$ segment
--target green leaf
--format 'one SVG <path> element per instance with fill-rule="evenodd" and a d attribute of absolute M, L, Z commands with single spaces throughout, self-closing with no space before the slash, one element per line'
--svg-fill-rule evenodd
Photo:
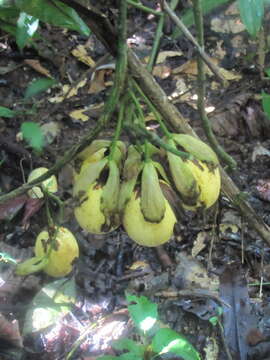
<path fill-rule="evenodd" d="M 46 23 L 49 23 L 53 25 L 62 27 L 77 31 L 81 34 L 86 36 L 90 36 L 90 31 L 88 27 L 78 15 L 75 10 L 61 2 L 57 0 L 16 0 L 16 4 L 20 10 L 25 12 L 28 14 L 33 16 Z"/>
<path fill-rule="evenodd" d="M 262 0 L 238 0 L 238 5 L 239 7 L 241 20 L 246 27 L 251 36 L 256 36 L 256 35 L 259 31 L 262 25 L 262 21 L 264 14 L 264 1 Z"/>
<path fill-rule="evenodd" d="M 25 92 L 25 99 L 29 98 L 47 90 L 48 89 L 52 86 L 56 84 L 58 82 L 54 79 L 46 78 L 40 78 L 31 82 L 28 86 Z"/>
<path fill-rule="evenodd" d="M 0 19 L 2 19 L 4 21 L 11 21 L 15 23 L 16 22 L 18 17 L 20 13 L 20 11 L 14 6 L 10 6 L 12 7 L 0 7 Z"/>
<path fill-rule="evenodd" d="M 112 356 L 108 355 L 106 355 L 104 356 L 98 357 L 98 360 L 119 360 L 119 357 Z"/>
<path fill-rule="evenodd" d="M 114 349 L 122 351 L 123 350 L 127 350 L 132 353 L 137 355 L 137 357 L 143 357 L 146 347 L 140 344 L 139 344 L 132 340 L 127 338 L 122 338 L 124 339 L 117 340 L 112 343 L 112 346 Z"/>
<path fill-rule="evenodd" d="M 40 127 L 37 123 L 31 122 L 24 122 L 21 127 L 21 131 L 24 139 L 28 142 L 31 147 L 38 151 L 40 151 L 42 148 L 44 144 L 44 136 Z"/>
<path fill-rule="evenodd" d="M 48 327 L 67 314 L 70 310 L 73 303 L 75 303 L 76 290 L 75 283 L 74 279 L 69 280 L 65 279 L 61 279 L 48 284 L 40 290 L 31 303 L 30 308 L 27 312 L 23 331 L 24 335 L 38 331 Z"/>
<path fill-rule="evenodd" d="M 268 69 L 265 69 L 265 72 L 269 78 L 270 76 L 270 68 L 266 68 Z"/>
<path fill-rule="evenodd" d="M 269 119 L 270 117 L 270 94 L 269 94 L 262 92 L 262 104 L 264 112 L 267 116 Z"/>
<path fill-rule="evenodd" d="M 147 297 L 143 296 L 139 297 L 132 295 L 126 294 L 126 298 L 128 302 L 135 302 L 135 304 L 128 305 L 128 309 L 131 317 L 134 323 L 137 328 L 145 333 L 149 331 L 153 327 L 156 322 L 158 318 L 157 305 L 151 302 Z"/>
<path fill-rule="evenodd" d="M 167 353 L 172 353 L 182 357 L 185 360 L 199 360 L 201 359 L 199 354 L 196 350 L 190 343 L 187 339 L 180 335 L 176 332 L 170 329 L 166 328 L 162 328 L 156 333 L 151 343 L 153 351 L 159 354 L 159 355 Z"/>
<path fill-rule="evenodd" d="M 16 7 L 10 7 L 4 8 L 6 7 L 0 7 L 0 28 L 6 32 L 10 33 L 15 36 L 16 34 L 16 27 L 15 25 L 20 12 Z"/>
<path fill-rule="evenodd" d="M 12 118 L 13 117 L 16 115 L 16 112 L 12 110 L 11 110 L 8 108 L 0 106 L 0 117 Z"/>
<path fill-rule="evenodd" d="M 202 0 L 202 6 L 203 14 L 206 14 L 210 12 L 219 6 L 220 6 L 226 3 L 231 2 L 231 0 Z M 194 20 L 193 11 L 192 9 L 188 9 L 181 17 L 181 21 L 188 27 L 194 25 Z M 172 36 L 173 39 L 177 38 L 182 34 L 181 30 L 177 27 L 175 27 Z"/>
<path fill-rule="evenodd" d="M 21 12 L 17 22 L 16 41 L 16 42 L 21 51 L 26 44 L 28 40 L 32 38 L 38 28 L 39 22 L 39 20 L 32 16 L 25 13 L 26 12 Z"/>
<path fill-rule="evenodd" d="M 116 358 L 119 360 L 144 360 L 143 357 L 138 357 L 138 355 L 130 352 L 131 353 L 125 353 L 121 355 L 118 357 Z"/>

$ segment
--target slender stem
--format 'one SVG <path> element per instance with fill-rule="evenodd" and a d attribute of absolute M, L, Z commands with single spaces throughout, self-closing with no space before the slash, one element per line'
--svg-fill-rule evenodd
<path fill-rule="evenodd" d="M 160 44 L 160 41 L 163 35 L 164 20 L 165 18 L 163 13 L 158 22 L 158 23 L 155 35 L 154 41 L 151 52 L 150 57 L 148 63 L 146 67 L 149 72 L 152 72 L 153 67 L 155 63 L 156 58 Z"/>
<path fill-rule="evenodd" d="M 139 116 L 138 116 L 140 121 L 141 127 L 142 125 L 145 129 L 145 124 L 143 110 L 142 112 L 141 106 L 137 98 L 134 93 L 130 88 L 128 91 L 130 97 L 134 104 Z"/>
<path fill-rule="evenodd" d="M 56 202 L 59 208 L 59 216 L 58 223 L 61 224 L 64 222 L 64 202 L 57 196 L 50 192 L 48 192 L 46 193 L 49 198 Z"/>
<path fill-rule="evenodd" d="M 178 150 L 164 142 L 160 137 L 153 133 L 147 130 L 142 126 L 139 124 L 133 124 L 129 123 L 124 125 L 124 129 L 125 128 L 133 135 L 144 140 L 148 140 L 150 142 L 154 145 L 164 148 L 165 150 L 170 152 L 185 159 L 193 159 L 193 157 L 191 154 L 184 152 Z"/>
<path fill-rule="evenodd" d="M 225 151 L 220 145 L 217 140 L 214 134 L 209 120 L 206 113 L 205 108 L 205 95 L 206 81 L 204 67 L 204 63 L 201 57 L 197 56 L 198 72 L 198 90 L 197 88 L 198 96 L 198 109 L 206 136 L 213 149 L 219 157 L 222 160 L 232 169 L 236 169 L 237 164 L 233 158 L 228 154 Z M 195 25 L 196 26 L 198 42 L 201 47 L 204 48 L 204 41 L 203 20 L 201 2 L 201 0 L 193 0 L 193 5 Z"/>
<path fill-rule="evenodd" d="M 172 139 L 172 135 L 168 129 L 167 128 L 165 124 L 162 120 L 160 115 L 152 103 L 144 93 L 139 86 L 136 81 L 133 80 L 133 84 L 150 109 L 153 113 L 161 128 L 167 138 Z"/>
<path fill-rule="evenodd" d="M 121 130 L 122 130 L 124 114 L 125 110 L 125 103 L 126 102 L 122 101 L 120 107 L 120 109 L 118 117 L 117 125 L 114 133 L 114 137 L 111 144 L 110 149 L 110 153 L 108 157 L 108 159 L 109 161 L 113 159 L 116 147 L 117 147 L 117 142 L 120 136 Z"/>
<path fill-rule="evenodd" d="M 127 2 L 128 4 L 145 12 L 151 14 L 158 16 L 162 16 L 162 12 L 161 11 L 157 11 L 155 10 L 138 3 L 135 2 L 131 0 L 127 0 Z"/>

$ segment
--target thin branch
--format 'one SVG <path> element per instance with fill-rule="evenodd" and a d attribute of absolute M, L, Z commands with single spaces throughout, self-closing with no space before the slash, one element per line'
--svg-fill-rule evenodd
<path fill-rule="evenodd" d="M 205 95 L 206 81 L 204 67 L 204 63 L 201 57 L 199 55 L 197 58 L 198 74 L 198 90 L 197 88 L 198 99 L 197 104 L 204 131 L 209 142 L 216 153 L 220 159 L 224 161 L 231 169 L 236 169 L 237 165 L 236 161 L 228 154 L 225 151 L 222 147 L 218 142 L 214 134 L 209 120 L 205 110 Z M 202 11 L 201 0 L 193 0 L 193 5 L 195 25 L 196 26 L 198 43 L 203 50 L 204 47 L 204 39 L 203 20 Z"/>
<path fill-rule="evenodd" d="M 152 14 L 157 16 L 161 16 L 163 15 L 161 11 L 158 11 L 145 6 L 141 4 L 131 0 L 127 0 L 127 3 L 132 6 L 141 10 L 147 13 Z"/>
<path fill-rule="evenodd" d="M 182 158 L 188 159 L 192 159 L 193 157 L 191 154 L 184 152 L 178 150 L 164 142 L 159 136 L 154 133 L 147 130 L 142 126 L 139 124 L 126 123 L 124 126 L 126 130 L 130 132 L 132 136 L 133 136 L 140 139 L 141 140 L 147 140 L 152 143 L 152 144 L 160 147 Z"/>
<path fill-rule="evenodd" d="M 192 43 L 196 48 L 199 54 L 204 61 L 210 69 L 225 86 L 227 82 L 227 81 L 222 74 L 220 70 L 212 61 L 210 57 L 206 54 L 204 50 L 199 44 L 184 24 L 175 13 L 169 6 L 165 0 L 161 0 L 161 3 L 162 7 L 176 25 L 181 29 L 184 34 Z"/>

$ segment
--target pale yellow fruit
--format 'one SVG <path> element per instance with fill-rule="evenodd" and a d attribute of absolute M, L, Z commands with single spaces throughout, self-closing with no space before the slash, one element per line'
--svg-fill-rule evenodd
<path fill-rule="evenodd" d="M 158 223 L 154 223 L 146 221 L 143 216 L 140 205 L 140 199 L 139 195 L 133 192 L 131 197 L 125 208 L 123 219 L 123 224 L 126 231 L 130 238 L 140 245 L 150 247 L 155 247 L 165 243 L 169 241 L 173 233 L 174 226 L 177 220 L 173 211 L 167 200 L 165 198 L 165 206 L 166 204 L 165 213 L 163 219 Z"/>
<path fill-rule="evenodd" d="M 108 229 L 104 230 L 105 226 L 105 222 L 106 220 L 104 215 L 101 209 L 101 200 L 103 189 L 103 187 L 95 182 L 90 185 L 88 190 L 83 196 L 80 205 L 76 207 L 74 211 L 76 219 L 81 227 L 85 230 L 91 233 L 97 234 L 101 234 L 106 233 L 112 231 L 118 227 L 118 224 Z"/>
<path fill-rule="evenodd" d="M 208 166 L 204 163 L 202 161 L 198 161 L 198 165 L 197 165 L 189 159 L 186 163 L 192 172 L 199 187 L 200 193 L 196 206 L 190 206 L 184 205 L 185 209 L 194 210 L 199 207 L 209 208 L 216 202 L 220 194 L 221 182 L 219 167 L 217 166 L 214 170 L 210 170 Z"/>
<path fill-rule="evenodd" d="M 55 239 L 57 248 L 53 247 L 50 252 L 50 249 L 49 235 L 47 231 L 42 231 L 37 237 L 34 250 L 36 256 L 40 257 L 49 252 L 49 262 L 43 269 L 44 272 L 53 277 L 60 277 L 65 276 L 72 271 L 72 266 L 75 260 L 79 255 L 79 250 L 78 245 L 76 239 L 72 233 L 68 229 L 60 226 L 57 230 L 57 234 Z"/>
<path fill-rule="evenodd" d="M 57 184 L 57 180 L 56 178 L 53 174 L 52 176 L 44 181 L 43 181 L 41 185 L 43 189 L 52 193 L 56 193 L 58 188 Z M 30 182 L 34 180 L 48 171 L 48 169 L 44 167 L 40 167 L 35 169 L 30 173 L 28 178 L 28 182 Z M 28 191 L 28 195 L 32 198 L 43 198 L 44 196 L 42 191 L 39 186 L 34 186 L 33 188 Z"/>

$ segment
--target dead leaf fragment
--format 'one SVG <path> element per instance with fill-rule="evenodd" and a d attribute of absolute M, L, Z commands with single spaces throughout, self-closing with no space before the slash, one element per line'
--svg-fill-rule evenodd
<path fill-rule="evenodd" d="M 259 198 L 265 201 L 270 201 L 270 179 L 266 179 L 264 180 L 262 179 L 258 181 L 258 185 L 256 186 L 256 190 L 257 188 Z"/>
<path fill-rule="evenodd" d="M 52 74 L 51 76 L 50 71 L 40 64 L 39 60 L 31 59 L 25 59 L 24 62 L 25 63 L 39 73 L 48 77 L 52 78 Z"/>
<path fill-rule="evenodd" d="M 163 63 L 167 58 L 168 57 L 172 57 L 181 56 L 183 55 L 182 51 L 163 51 L 159 53 L 157 58 L 156 63 L 157 64 Z"/>
<path fill-rule="evenodd" d="M 60 130 L 58 123 L 51 121 L 41 126 L 41 130 L 45 138 L 46 145 L 47 144 L 52 144 L 55 139 L 59 134 Z"/>
<path fill-rule="evenodd" d="M 69 116 L 74 119 L 77 120 L 83 121 L 84 122 L 89 120 L 89 117 L 83 113 L 88 110 L 86 109 L 88 108 L 82 108 L 80 109 L 74 110 L 69 113 Z"/>
<path fill-rule="evenodd" d="M 264 147 L 260 144 L 257 144 L 253 150 L 252 155 L 252 162 L 255 162 L 258 156 L 270 156 L 270 151 Z"/>
<path fill-rule="evenodd" d="M 95 61 L 90 57 L 92 56 L 88 55 L 87 51 L 83 45 L 79 45 L 71 51 L 72 55 L 77 58 L 77 59 L 90 67 L 94 67 L 95 65 Z"/>
<path fill-rule="evenodd" d="M 208 232 L 202 231 L 198 233 L 195 241 L 194 242 L 192 250 L 192 257 L 195 257 L 206 247 L 207 233 Z"/>
<path fill-rule="evenodd" d="M 22 338 L 20 334 L 18 323 L 15 319 L 11 322 L 6 319 L 5 316 L 0 313 L 0 334 L 1 338 L 6 340 L 12 345 L 18 347 L 22 347 Z"/>
<path fill-rule="evenodd" d="M 67 99 L 77 95 L 78 94 L 78 90 L 86 85 L 87 81 L 87 79 L 85 78 L 76 85 L 74 86 L 66 85 L 68 84 L 63 85 L 62 89 L 62 93 L 54 97 L 48 99 L 49 102 L 54 103 L 59 103 L 63 101 L 65 99 Z"/>
<path fill-rule="evenodd" d="M 94 78 L 91 82 L 88 92 L 90 94 L 97 93 L 105 89 L 106 88 L 105 81 L 105 75 L 107 70 L 98 70 L 100 71 L 96 71 L 95 74 Z"/>
<path fill-rule="evenodd" d="M 231 34 L 229 33 L 235 34 L 239 33 L 245 30 L 245 27 L 241 22 L 239 18 L 230 18 L 222 17 L 218 16 L 220 17 L 216 17 L 211 20 L 211 30 L 212 30 L 218 33 L 226 33 Z"/>
<path fill-rule="evenodd" d="M 19 196 L 16 196 L 18 197 L 9 200 L 0 205 L 0 220 L 5 220 L 9 221 L 13 219 L 19 211 L 20 211 L 27 201 L 28 198 L 27 195 L 23 195 Z"/>
<path fill-rule="evenodd" d="M 153 75 L 158 77 L 162 79 L 165 79 L 169 77 L 171 73 L 171 69 L 167 66 L 163 65 L 158 65 L 154 67 L 153 71 Z"/>

